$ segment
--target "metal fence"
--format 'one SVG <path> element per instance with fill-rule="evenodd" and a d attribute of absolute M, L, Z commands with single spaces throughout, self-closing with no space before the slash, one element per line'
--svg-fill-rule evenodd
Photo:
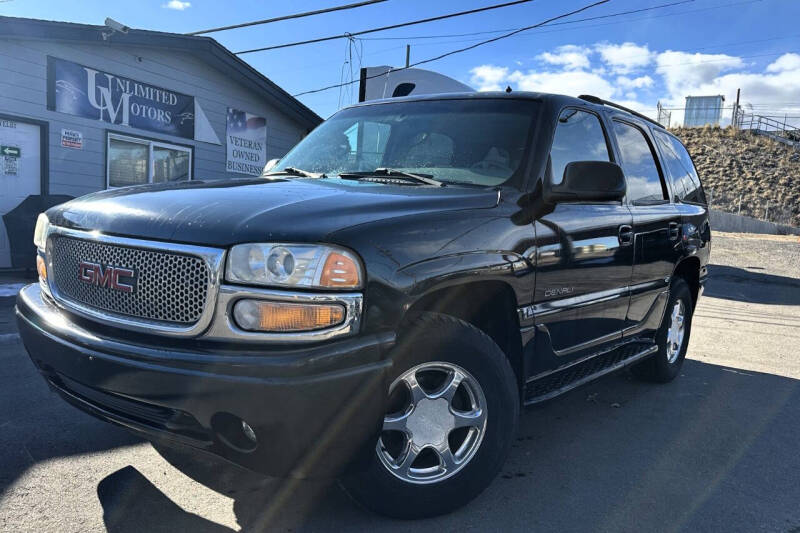
<path fill-rule="evenodd" d="M 788 201 L 780 202 L 770 199 L 761 198 L 755 201 L 750 198 L 745 198 L 744 193 L 736 193 L 713 188 L 705 191 L 711 208 L 726 212 L 754 218 L 779 224 L 798 227 L 800 223 L 800 213 L 791 207 Z M 786 195 L 779 195 L 785 198 Z"/>

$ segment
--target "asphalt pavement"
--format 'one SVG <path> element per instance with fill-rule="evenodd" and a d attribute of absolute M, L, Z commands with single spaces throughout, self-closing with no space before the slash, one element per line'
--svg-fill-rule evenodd
<path fill-rule="evenodd" d="M 358 508 L 333 484 L 266 479 L 212 458 L 199 457 L 181 450 L 158 449 L 122 430 L 83 414 L 50 393 L 17 341 L 0 344 L 0 531 L 190 531 L 194 533 L 267 530 L 288 531 L 641 531 L 800 532 L 800 244 L 797 239 L 717 234 L 712 243 L 712 279 L 696 310 L 688 358 L 679 379 L 663 386 L 637 382 L 627 371 L 611 375 L 545 404 L 524 411 L 517 440 L 503 472 L 485 492 L 465 508 L 447 516 L 416 522 L 391 521 Z M 0 300 L 0 325 L 8 323 L 9 307 Z"/>

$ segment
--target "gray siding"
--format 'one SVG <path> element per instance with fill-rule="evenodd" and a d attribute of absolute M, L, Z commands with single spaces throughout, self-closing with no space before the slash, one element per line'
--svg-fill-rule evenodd
<path fill-rule="evenodd" d="M 191 55 L 172 51 L 126 46 L 66 43 L 44 41 L 0 39 L 0 113 L 47 121 L 50 125 L 50 170 L 49 181 L 51 193 L 77 196 L 105 188 L 105 150 L 106 130 L 194 147 L 194 179 L 221 179 L 244 176 L 225 172 L 226 146 L 225 135 L 227 106 L 267 117 L 267 159 L 282 156 L 305 135 L 306 129 L 259 95 L 243 87 L 226 75 Z M 167 136 L 47 110 L 47 55 L 65 59 L 108 72 L 194 96 L 223 144 L 217 145 L 182 138 Z M 60 147 L 61 128 L 77 129 L 83 133 L 84 145 L 82 151 Z"/>

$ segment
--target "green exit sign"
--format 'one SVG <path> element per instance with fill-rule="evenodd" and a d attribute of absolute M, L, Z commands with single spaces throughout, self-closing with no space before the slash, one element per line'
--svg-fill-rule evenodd
<path fill-rule="evenodd" d="M 0 146 L 0 155 L 12 157 L 20 157 L 21 151 L 19 147 L 5 146 Z"/>

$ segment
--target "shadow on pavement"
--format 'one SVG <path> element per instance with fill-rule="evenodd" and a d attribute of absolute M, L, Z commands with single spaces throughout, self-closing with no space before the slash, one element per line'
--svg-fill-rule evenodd
<path fill-rule="evenodd" d="M 711 264 L 709 268 L 709 280 L 705 289 L 705 295 L 717 298 L 727 299 L 753 303 L 779 305 L 800 305 L 800 279 L 790 277 L 750 271 L 760 267 L 750 267 L 746 269 L 723 265 Z"/>
<path fill-rule="evenodd" d="M 97 494 L 103 509 L 103 521 L 108 532 L 113 533 L 165 532 L 188 531 L 195 533 L 224 533 L 232 530 L 191 513 L 186 512 L 173 502 L 137 470 L 131 466 L 127 466 L 106 477 L 98 484 Z"/>
<path fill-rule="evenodd" d="M 29 358 L 22 344 L 17 342 L 0 346 L 0 498 L 11 484 L 30 467 L 53 458 L 66 457 L 109 450 L 142 442 L 143 441 L 122 429 L 110 425 L 78 411 L 50 390 Z"/>
<path fill-rule="evenodd" d="M 481 496 L 464 508 L 448 516 L 412 523 L 387 520 L 360 510 L 333 484 L 267 479 L 215 459 L 189 455 L 183 451 L 159 448 L 159 452 L 174 466 L 192 478 L 234 499 L 234 511 L 244 531 L 277 530 L 328 530 L 347 531 L 429 529 L 620 531 L 631 530 L 747 531 L 759 524 L 770 530 L 789 530 L 800 525 L 800 485 L 797 474 L 800 470 L 796 444 L 800 437 L 800 381 L 784 377 L 734 369 L 687 360 L 680 378 L 669 385 L 642 384 L 625 372 L 610 376 L 550 402 L 523 412 L 519 434 L 504 470 Z M 128 510 L 132 519 L 142 511 L 135 506 Z"/>

